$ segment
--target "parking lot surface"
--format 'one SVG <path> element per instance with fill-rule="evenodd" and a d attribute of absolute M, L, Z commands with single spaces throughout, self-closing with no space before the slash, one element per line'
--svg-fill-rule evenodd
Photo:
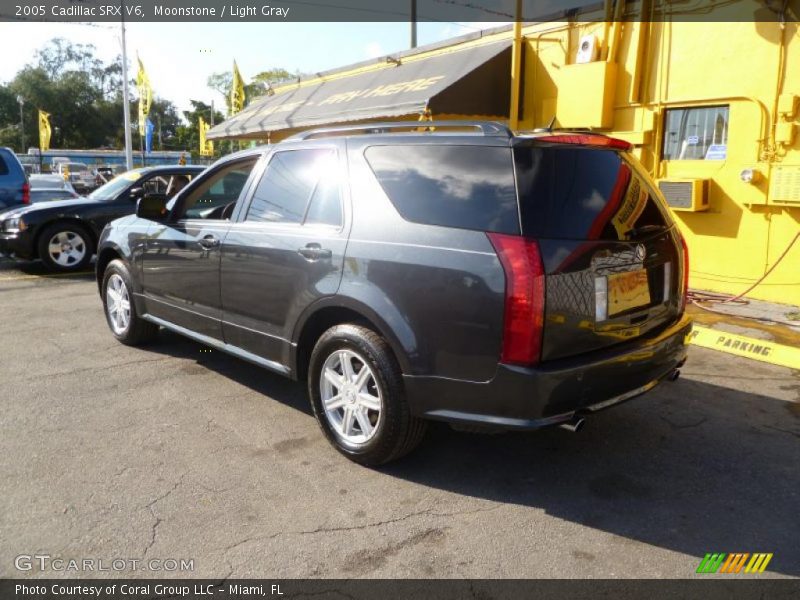
<path fill-rule="evenodd" d="M 577 435 L 561 430 L 495 435 L 457 433 L 444 426 L 434 426 L 422 446 L 408 459 L 374 471 L 350 463 L 328 446 L 310 413 L 303 386 L 168 332 L 144 350 L 119 345 L 108 332 L 92 273 L 45 277 L 37 264 L 24 265 L 0 258 L 0 480 L 0 577 L 101 576 L 109 573 L 16 570 L 14 557 L 41 553 L 65 559 L 193 559 L 193 572 L 120 571 L 118 575 L 205 577 L 438 577 L 513 578 L 560 577 L 691 577 L 706 552 L 774 552 L 766 577 L 800 577 L 800 372 L 693 347 L 680 381 L 662 384 L 645 396 L 591 418 Z"/>

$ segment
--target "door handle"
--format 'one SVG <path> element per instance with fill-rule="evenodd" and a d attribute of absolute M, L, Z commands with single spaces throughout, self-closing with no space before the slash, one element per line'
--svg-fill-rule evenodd
<path fill-rule="evenodd" d="M 320 244 L 316 243 L 311 243 L 298 249 L 298 253 L 306 259 L 310 261 L 318 260 L 324 258 L 332 258 L 332 250 L 322 248 Z"/>
<path fill-rule="evenodd" d="M 202 247 L 206 249 L 210 249 L 216 247 L 220 245 L 220 240 L 216 237 L 210 234 L 198 240 L 198 242 Z"/>

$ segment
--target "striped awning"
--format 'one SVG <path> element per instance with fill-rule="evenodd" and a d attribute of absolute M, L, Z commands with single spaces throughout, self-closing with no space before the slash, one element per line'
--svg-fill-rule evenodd
<path fill-rule="evenodd" d="M 208 139 L 242 138 L 265 139 L 269 132 L 329 125 L 340 123 L 422 115 L 427 108 L 435 115 L 467 115 L 475 117 L 507 118 L 510 94 L 510 42 L 506 40 L 452 51 L 422 58 L 411 55 L 398 59 L 399 63 L 390 63 L 349 75 L 326 78 L 283 89 L 274 95 L 260 97 L 238 114 L 217 125 L 206 134 Z"/>

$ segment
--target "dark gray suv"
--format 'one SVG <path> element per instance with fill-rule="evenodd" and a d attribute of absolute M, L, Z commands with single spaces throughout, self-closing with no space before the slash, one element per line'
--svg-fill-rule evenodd
<path fill-rule="evenodd" d="M 688 273 L 686 247 L 656 187 L 622 141 L 594 134 L 538 132 L 517 136 L 498 123 L 452 122 L 418 124 L 405 122 L 310 131 L 275 145 L 243 151 L 218 161 L 169 202 L 154 195 L 141 199 L 136 214 L 113 222 L 104 230 L 98 247 L 97 280 L 107 320 L 114 336 L 127 345 L 151 341 L 161 326 L 308 384 L 309 398 L 323 432 L 339 451 L 361 464 L 378 465 L 402 456 L 418 444 L 430 419 L 478 428 L 531 429 L 554 424 L 576 429 L 585 415 L 643 393 L 665 379 L 675 378 L 686 357 L 685 339 L 692 325 L 684 312 Z"/>

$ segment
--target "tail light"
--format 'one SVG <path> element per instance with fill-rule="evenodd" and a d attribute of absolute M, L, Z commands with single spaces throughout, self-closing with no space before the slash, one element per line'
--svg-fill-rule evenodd
<path fill-rule="evenodd" d="M 30 204 L 30 186 L 28 182 L 24 182 L 22 186 L 22 204 Z"/>
<path fill-rule="evenodd" d="M 537 137 L 536 140 L 553 143 L 569 144 L 589 146 L 602 147 L 625 151 L 631 150 L 633 146 L 627 141 L 616 138 L 601 135 L 591 134 L 557 134 L 555 135 L 548 135 Z"/>
<path fill-rule="evenodd" d="M 541 354 L 545 298 L 545 275 L 538 244 L 533 240 L 518 236 L 493 233 L 487 233 L 504 270 L 506 280 L 505 289 L 505 304 L 501 361 L 505 363 L 532 365 L 539 362 Z"/>
<path fill-rule="evenodd" d="M 683 235 L 680 235 L 682 249 L 683 259 L 682 280 L 680 293 L 681 295 L 679 311 L 682 315 L 684 311 L 687 303 L 688 291 L 689 263 L 689 253 L 687 244 Z"/>

